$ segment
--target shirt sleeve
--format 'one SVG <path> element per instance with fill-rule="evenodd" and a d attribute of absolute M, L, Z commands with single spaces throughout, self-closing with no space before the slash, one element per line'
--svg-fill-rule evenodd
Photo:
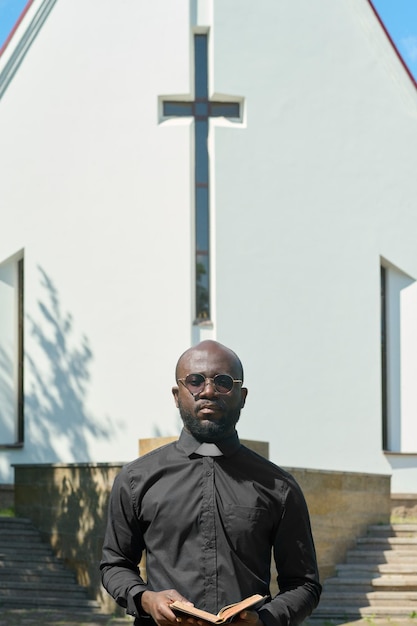
<path fill-rule="evenodd" d="M 123 468 L 114 483 L 110 497 L 107 526 L 104 541 L 100 567 L 103 586 L 119 605 L 126 609 L 129 614 L 139 617 L 141 595 L 147 588 L 146 584 L 140 575 L 138 565 L 145 547 L 138 517 L 135 511 L 129 477 L 127 469 Z"/>
<path fill-rule="evenodd" d="M 312 612 L 319 602 L 321 587 L 319 580 L 315 549 L 311 529 L 309 514 L 303 494 L 296 481 L 288 483 L 284 499 L 284 509 L 274 540 L 273 551 L 278 577 L 279 593 L 259 610 L 259 616 L 266 626 L 296 626 L 304 621 Z"/>

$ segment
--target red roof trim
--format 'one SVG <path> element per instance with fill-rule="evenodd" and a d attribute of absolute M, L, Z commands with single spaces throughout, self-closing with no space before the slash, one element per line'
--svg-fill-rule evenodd
<path fill-rule="evenodd" d="M 401 63 L 409 77 L 415 88 L 417 88 L 417 82 L 407 65 L 397 47 L 386 28 L 379 14 L 374 5 L 372 0 L 367 0 L 372 9 L 374 13 L 386 36 L 391 44 Z"/>
<path fill-rule="evenodd" d="M 383 30 L 394 50 L 397 56 L 409 77 L 415 88 L 417 88 L 417 82 L 404 60 L 396 45 L 391 37 L 374 5 L 372 0 L 367 0 L 372 10 Z M 23 19 L 28 11 L 34 0 L 28 0 L 28 1 L 14 26 L 0 50 L 0 56 L 3 54 Z"/>
<path fill-rule="evenodd" d="M 14 26 L 3 45 L 0 49 L 0 57 L 1 57 L 11 40 L 22 21 L 29 9 L 32 4 L 33 4 L 34 0 L 28 0 L 28 1 L 20 15 Z"/>

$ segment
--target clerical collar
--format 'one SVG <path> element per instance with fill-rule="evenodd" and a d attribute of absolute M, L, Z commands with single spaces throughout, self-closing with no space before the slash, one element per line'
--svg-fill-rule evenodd
<path fill-rule="evenodd" d="M 223 456 L 223 454 L 216 444 L 204 442 L 195 450 L 195 454 L 197 454 L 203 456 L 209 456 L 213 457 L 218 456 Z"/>
<path fill-rule="evenodd" d="M 241 446 L 236 430 L 234 433 L 223 439 L 216 442 L 216 446 L 225 457 L 233 455 Z M 190 433 L 183 429 L 180 436 L 178 443 L 188 456 L 196 452 L 202 443 L 196 440 Z"/>

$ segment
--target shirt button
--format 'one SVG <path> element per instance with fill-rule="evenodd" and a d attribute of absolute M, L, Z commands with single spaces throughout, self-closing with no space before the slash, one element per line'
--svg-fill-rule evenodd
<path fill-rule="evenodd" d="M 206 474 L 207 476 L 211 476 L 212 472 L 211 471 L 207 471 Z"/>

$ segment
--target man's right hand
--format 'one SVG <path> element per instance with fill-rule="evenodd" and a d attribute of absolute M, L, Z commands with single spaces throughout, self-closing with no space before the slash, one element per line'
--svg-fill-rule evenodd
<path fill-rule="evenodd" d="M 189 600 L 185 598 L 174 589 L 157 592 L 150 591 L 148 590 L 144 591 L 141 597 L 141 603 L 143 611 L 151 616 L 159 626 L 167 626 L 177 621 L 177 618 L 173 611 L 170 609 L 169 605 L 178 600 L 179 601 L 192 605 L 192 604 Z"/>

